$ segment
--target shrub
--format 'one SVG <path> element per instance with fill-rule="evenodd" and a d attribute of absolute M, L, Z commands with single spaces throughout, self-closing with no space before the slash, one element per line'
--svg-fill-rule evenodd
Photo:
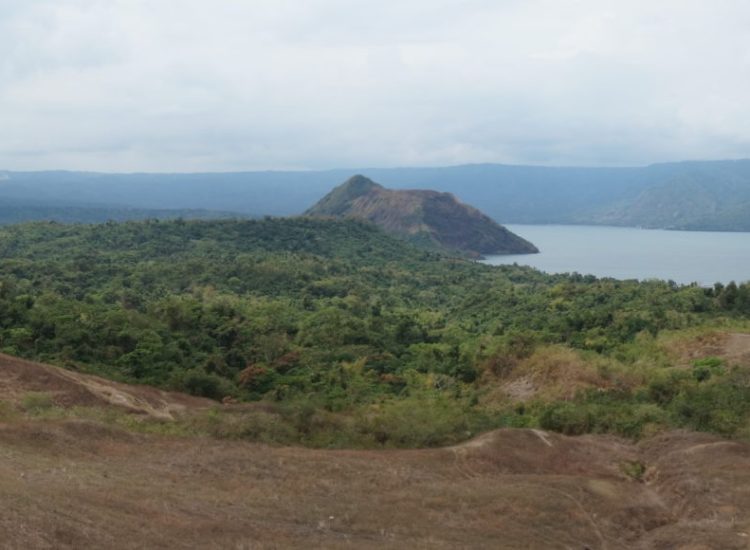
<path fill-rule="evenodd" d="M 646 471 L 646 466 L 642 462 L 638 461 L 625 461 L 620 464 L 620 468 L 625 475 L 634 480 L 639 482 L 643 480 L 643 477 Z"/>
<path fill-rule="evenodd" d="M 594 424 L 594 419 L 589 406 L 567 402 L 561 402 L 559 403 L 553 403 L 544 407 L 539 417 L 539 423 L 540 427 L 547 430 L 559 432 L 568 435 L 580 435 L 591 432 Z"/>
<path fill-rule="evenodd" d="M 675 421 L 678 425 L 700 431 L 707 431 L 714 432 L 727 436 L 733 435 L 747 423 L 747 417 L 750 412 L 750 388 L 737 384 L 732 378 L 720 381 L 705 383 L 686 388 L 675 398 L 670 407 L 671 412 Z"/>
<path fill-rule="evenodd" d="M 191 394 L 196 396 L 219 400 L 225 396 L 232 394 L 234 389 L 227 380 L 217 375 L 207 373 L 201 369 L 193 369 L 183 374 L 180 378 L 178 384 L 181 389 Z"/>
<path fill-rule="evenodd" d="M 385 402 L 378 408 L 373 410 L 369 416 L 361 419 L 359 427 L 363 432 L 371 437 L 378 443 L 385 446 L 404 447 L 431 447 L 453 443 L 463 440 L 476 431 L 475 423 L 479 420 L 468 413 L 457 400 L 438 395 L 423 395 Z"/>
<path fill-rule="evenodd" d="M 710 379 L 714 375 L 719 375 L 724 374 L 723 362 L 720 358 L 714 357 L 708 357 L 693 362 L 693 378 L 699 382 L 704 382 Z"/>

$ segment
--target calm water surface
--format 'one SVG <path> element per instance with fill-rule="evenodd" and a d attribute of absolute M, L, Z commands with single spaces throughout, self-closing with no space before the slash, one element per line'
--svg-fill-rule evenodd
<path fill-rule="evenodd" d="M 632 228 L 589 226 L 522 225 L 506 225 L 509 229 L 535 244 L 540 250 L 539 254 L 527 255 L 488 256 L 485 261 L 494 265 L 515 263 L 532 266 L 548 273 L 574 272 L 621 279 L 670 279 L 680 283 L 696 282 L 705 286 L 718 282 L 726 283 L 733 280 L 737 282 L 750 280 L 750 233 L 649 230 Z"/>

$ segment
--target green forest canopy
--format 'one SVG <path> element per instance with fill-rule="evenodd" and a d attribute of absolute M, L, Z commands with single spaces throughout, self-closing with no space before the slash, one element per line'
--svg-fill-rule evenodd
<path fill-rule="evenodd" d="M 259 220 L 157 221 L 79 225 L 35 223 L 0 228 L 0 348 L 4 352 L 126 381 L 150 384 L 220 399 L 260 400 L 363 420 L 355 444 L 431 445 L 456 440 L 475 430 L 504 425 L 535 425 L 570 433 L 604 431 L 639 437 L 648 426 L 683 426 L 733 435 L 747 428 L 750 394 L 745 374 L 717 363 L 695 365 L 693 371 L 670 369 L 652 343 L 663 332 L 746 318 L 750 310 L 750 285 L 703 288 L 660 281 L 620 281 L 576 274 L 548 275 L 520 266 L 489 266 L 424 251 L 388 236 L 371 225 L 350 220 L 274 219 Z M 605 390 L 534 399 L 524 404 L 487 397 L 489 390 L 538 350 L 568 349 L 607 381 Z M 411 432 L 400 421 L 418 414 L 431 431 Z M 624 374 L 646 362 L 649 376 L 635 379 Z M 318 437 L 310 426 L 297 426 L 299 439 Z M 312 444 L 343 444 L 331 432 Z"/>

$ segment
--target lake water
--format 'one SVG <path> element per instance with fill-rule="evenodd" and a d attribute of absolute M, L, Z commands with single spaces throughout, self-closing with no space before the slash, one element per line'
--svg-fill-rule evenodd
<path fill-rule="evenodd" d="M 506 225 L 510 230 L 535 244 L 541 251 L 537 255 L 521 255 L 488 256 L 484 262 L 496 265 L 517 263 L 531 266 L 549 273 L 575 272 L 622 279 L 670 279 L 680 283 L 697 283 L 704 286 L 712 285 L 716 282 L 750 281 L 750 233 L 651 230 L 632 228 L 593 226 L 521 225 Z"/>

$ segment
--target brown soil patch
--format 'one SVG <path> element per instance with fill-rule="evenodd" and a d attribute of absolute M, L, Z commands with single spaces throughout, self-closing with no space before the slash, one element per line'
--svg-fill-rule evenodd
<path fill-rule="evenodd" d="M 452 448 L 408 451 L 333 451 L 272 447 L 249 443 L 130 435 L 89 422 L 46 422 L 0 427 L 0 548 L 529 548 L 554 549 L 747 548 L 750 525 L 750 446 L 705 435 L 674 432 L 637 446 L 615 438 L 590 436 L 574 438 L 532 430 L 499 430 Z M 622 465 L 641 461 L 648 467 L 642 483 L 625 474 Z"/>
<path fill-rule="evenodd" d="M 724 357 L 731 363 L 750 365 L 750 334 L 740 333 L 731 333 L 727 335 L 722 352 L 722 356 Z"/>
<path fill-rule="evenodd" d="M 609 436 L 568 437 L 538 430 L 497 430 L 451 448 L 425 450 L 340 451 L 285 448 L 225 440 L 138 435 L 92 421 L 16 421 L 0 425 L 0 548 L 101 549 L 179 548 L 253 549 L 278 548 L 400 548 L 663 549 L 672 548 L 747 549 L 750 531 L 750 445 L 703 434 L 673 432 L 636 444 Z M 205 406 L 203 400 L 109 382 L 3 356 L 0 361 L 0 390 L 13 397 L 30 390 L 51 392 L 60 403 L 131 407 L 145 413 L 172 413 L 176 407 Z"/>
<path fill-rule="evenodd" d="M 147 414 L 156 418 L 171 419 L 189 408 L 205 407 L 215 403 L 209 400 L 197 398 L 174 392 L 167 392 L 148 386 L 137 386 L 118 383 L 94 376 L 86 375 L 51 366 L 20 359 L 0 353 L 0 400 L 17 404 L 21 402 L 24 396 L 32 392 L 40 392 L 48 394 L 56 405 L 65 407 L 80 406 L 117 406 L 132 412 Z"/>
<path fill-rule="evenodd" d="M 728 364 L 750 366 L 750 334 L 741 333 L 711 332 L 688 340 L 680 339 L 667 344 L 666 349 L 677 361 L 679 366 L 689 366 L 693 361 L 709 357 L 718 357 L 724 359 Z"/>

